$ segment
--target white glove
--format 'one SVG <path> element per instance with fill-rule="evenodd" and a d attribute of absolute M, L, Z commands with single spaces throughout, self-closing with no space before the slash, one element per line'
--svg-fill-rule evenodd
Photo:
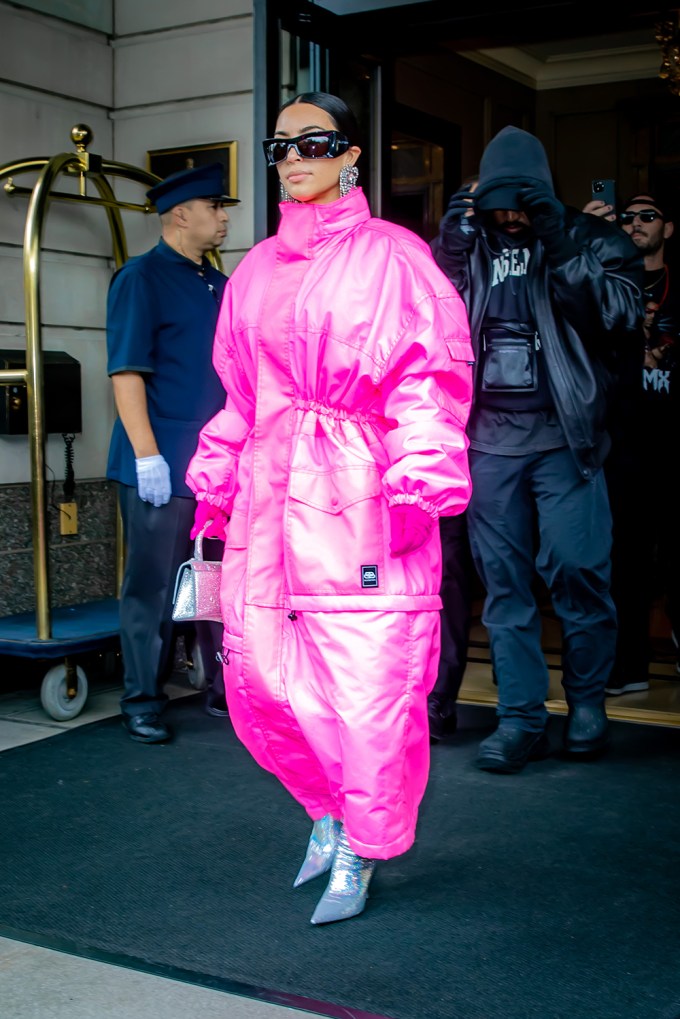
<path fill-rule="evenodd" d="M 163 456 L 159 454 L 152 456 L 135 459 L 139 497 L 144 501 L 152 503 L 156 508 L 165 504 L 170 500 L 172 492 L 169 466 Z"/>

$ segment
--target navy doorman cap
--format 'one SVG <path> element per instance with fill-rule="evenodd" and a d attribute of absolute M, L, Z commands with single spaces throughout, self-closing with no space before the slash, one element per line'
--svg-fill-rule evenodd
<path fill-rule="evenodd" d="M 197 198 L 204 198 L 236 204 L 239 200 L 224 194 L 224 166 L 217 162 L 206 166 L 197 167 L 177 172 L 167 177 L 146 192 L 146 196 L 155 207 L 158 214 L 162 214 L 180 203 Z"/>

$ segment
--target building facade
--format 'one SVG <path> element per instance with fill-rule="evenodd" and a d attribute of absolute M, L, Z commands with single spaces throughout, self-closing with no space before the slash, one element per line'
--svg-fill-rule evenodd
<path fill-rule="evenodd" d="M 563 200 L 581 207 L 589 198 L 592 177 L 614 177 L 622 195 L 676 176 L 680 162 L 675 106 L 679 101 L 659 78 L 652 16 L 621 17 L 621 33 L 599 37 L 597 22 L 583 20 L 582 4 L 569 5 L 574 37 L 548 17 L 528 27 L 517 8 L 483 3 L 474 16 L 451 13 L 451 4 L 433 0 L 417 3 L 285 0 L 169 0 L 159 5 L 127 0 L 0 0 L 0 165 L 73 150 L 72 127 L 87 123 L 94 136 L 87 150 L 120 163 L 147 168 L 149 152 L 233 144 L 239 205 L 230 211 L 230 232 L 220 258 L 228 274 L 252 244 L 276 228 L 277 189 L 260 156 L 259 139 L 270 133 L 279 101 L 307 88 L 337 91 L 356 109 L 365 138 L 360 177 L 375 213 L 402 222 L 430 240 L 452 190 L 476 168 L 486 141 L 509 122 L 536 132 L 546 146 Z M 62 535 L 59 521 L 68 450 L 62 433 L 45 436 L 51 598 L 54 605 L 74 604 L 115 593 L 116 526 L 115 493 L 103 476 L 114 409 L 106 368 L 105 309 L 108 282 L 114 269 L 110 230 L 102 208 L 56 201 L 50 204 L 41 245 L 42 340 L 45 351 L 65 352 L 80 364 L 82 429 L 71 443 L 79 524 L 77 535 Z M 31 610 L 34 602 L 30 496 L 31 471 L 27 436 L 0 434 L 0 603 L 0 617 Z M 25 350 L 23 247 L 28 197 L 0 193 L 0 350 Z M 122 211 L 129 255 L 140 253 L 157 242 L 157 217 Z M 116 199 L 134 204 L 145 200 L 140 185 L 119 178 L 114 184 Z M 76 181 L 63 180 L 59 190 L 76 190 Z M 37 174 L 15 182 L 31 188 Z"/>

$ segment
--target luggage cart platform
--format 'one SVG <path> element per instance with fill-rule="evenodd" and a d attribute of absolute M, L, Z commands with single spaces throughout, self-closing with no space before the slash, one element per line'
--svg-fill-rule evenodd
<path fill-rule="evenodd" d="M 115 597 L 85 604 L 52 609 L 51 613 L 52 635 L 49 639 L 39 639 L 36 635 L 36 625 L 35 614 L 31 612 L 0 618 L 0 654 L 31 658 L 58 658 L 68 654 L 73 654 L 100 649 L 103 643 L 117 644 L 119 632 L 119 602 Z"/>
<path fill-rule="evenodd" d="M 106 651 L 117 649 L 119 645 L 119 601 L 115 597 L 98 601 L 53 609 L 51 613 L 51 638 L 43 639 L 37 637 L 35 613 L 29 612 L 0 618 L 0 654 L 37 660 L 62 658 L 62 663 L 50 667 L 43 679 L 40 692 L 42 706 L 50 717 L 60 721 L 72 719 L 82 710 L 88 694 L 88 681 L 83 669 L 74 663 L 73 656 L 96 650 Z"/>

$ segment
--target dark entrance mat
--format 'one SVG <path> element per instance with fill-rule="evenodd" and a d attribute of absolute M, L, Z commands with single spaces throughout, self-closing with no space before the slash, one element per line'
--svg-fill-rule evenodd
<path fill-rule="evenodd" d="M 310 832 L 307 817 L 275 780 L 256 766 L 225 721 L 204 715 L 199 696 L 172 702 L 167 715 L 177 734 L 171 745 L 146 747 L 128 739 L 117 717 L 0 754 L 0 933 L 158 973 L 339 1016 L 367 1012 L 400 1019 L 676 1019 L 680 1012 L 680 730 L 614 723 L 610 755 L 597 762 L 573 764 L 554 756 L 514 776 L 487 775 L 472 767 L 478 742 L 495 725 L 491 709 L 463 708 L 460 733 L 433 748 L 431 779 L 423 806 L 416 845 L 407 855 L 379 865 L 366 911 L 359 919 L 317 928 L 308 922 L 325 880 L 291 889 Z M 557 747 L 563 720 L 553 719 L 550 732 Z"/>

